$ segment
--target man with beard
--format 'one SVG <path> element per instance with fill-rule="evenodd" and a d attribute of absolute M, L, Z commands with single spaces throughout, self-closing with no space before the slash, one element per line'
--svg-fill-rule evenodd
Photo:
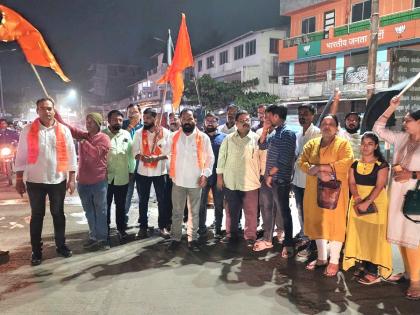
<path fill-rule="evenodd" d="M 227 120 L 225 124 L 218 127 L 218 131 L 227 135 L 235 132 L 236 130 L 235 118 L 236 114 L 238 111 L 238 107 L 234 105 L 229 105 L 227 109 L 226 116 Z"/>
<path fill-rule="evenodd" d="M 296 163 L 299 156 L 303 151 L 303 147 L 308 141 L 321 135 L 319 128 L 313 125 L 313 121 L 315 113 L 315 107 L 309 103 L 307 104 L 303 104 L 298 107 L 298 116 L 299 122 L 303 130 L 296 135 L 296 147 L 295 158 L 296 160 L 292 184 L 292 188 L 294 193 L 296 205 L 298 212 L 301 229 L 298 235 L 298 241 L 296 245 L 298 249 L 305 246 L 298 254 L 299 257 L 306 258 L 310 255 L 310 246 L 308 238 L 304 235 L 303 229 L 304 225 L 303 208 L 303 201 L 306 183 L 306 175 Z"/>
<path fill-rule="evenodd" d="M 285 123 L 287 116 L 287 108 L 283 105 L 270 105 L 266 111 L 266 119 L 270 121 L 275 130 L 275 134 L 267 140 L 268 128 L 265 126 L 259 141 L 261 150 L 267 149 L 267 157 L 265 173 L 265 184 L 272 189 L 275 207 L 265 209 L 269 210 L 262 214 L 265 228 L 264 235 L 264 239 L 267 241 L 271 240 L 273 234 L 275 218 L 277 214 L 282 216 L 285 234 L 281 256 L 288 259 L 294 255 L 293 240 L 293 225 L 290 207 L 289 206 L 289 195 L 295 157 L 296 141 L 296 137 L 292 130 L 287 127 Z"/>
<path fill-rule="evenodd" d="M 107 222 L 109 231 L 111 212 L 111 206 L 113 199 L 115 200 L 116 222 L 117 228 L 121 241 L 124 241 L 128 236 L 126 232 L 127 225 L 125 219 L 125 205 L 129 182 L 134 175 L 135 165 L 135 161 L 132 156 L 132 141 L 130 133 L 127 131 L 122 129 L 123 115 L 119 110 L 111 110 L 107 115 L 109 127 L 102 132 L 108 135 L 111 141 L 111 148 L 108 154 L 107 171 L 108 184 L 107 197 L 108 215 Z"/>
<path fill-rule="evenodd" d="M 172 200 L 173 208 L 171 234 L 172 240 L 168 250 L 174 250 L 179 247 L 182 235 L 182 222 L 185 205 L 187 198 L 189 205 L 188 209 L 190 221 L 187 231 L 188 237 L 188 248 L 193 251 L 200 251 L 196 241 L 199 219 L 199 212 L 202 188 L 206 187 L 208 177 L 212 174 L 212 170 L 214 162 L 214 156 L 210 140 L 208 136 L 196 128 L 196 119 L 191 109 L 183 109 L 180 114 L 181 122 L 181 129 L 171 134 L 165 150 L 166 155 L 170 157 L 170 168 L 169 172 L 173 183 L 172 192 Z"/>
<path fill-rule="evenodd" d="M 124 120 L 123 123 L 122 129 L 126 130 L 130 133 L 132 140 L 137 130 L 143 126 L 141 118 L 141 110 L 139 105 L 135 104 L 129 104 L 127 107 L 127 115 L 128 119 Z M 125 206 L 125 219 L 126 225 L 128 222 L 128 215 L 131 205 L 131 203 L 134 191 L 135 181 L 134 177 L 132 177 L 129 182 Z M 135 172 L 137 172 L 138 162 L 136 162 L 136 167 Z"/>
<path fill-rule="evenodd" d="M 157 199 L 159 216 L 158 217 L 158 223 L 161 236 L 165 238 L 169 238 L 169 234 L 168 230 L 169 224 L 169 214 L 165 205 L 165 199 L 164 192 L 166 181 L 167 168 L 166 163 L 167 156 L 162 154 L 162 150 L 168 140 L 170 135 L 170 131 L 162 127 L 156 126 L 156 119 L 157 115 L 156 111 L 151 108 L 147 108 L 143 113 L 143 120 L 144 126 L 135 133 L 132 151 L 134 158 L 140 163 L 136 175 L 136 183 L 139 196 L 139 219 L 140 229 L 137 236 L 140 240 L 148 237 L 148 205 L 150 194 L 151 185 L 153 184 Z"/>
<path fill-rule="evenodd" d="M 348 140 L 350 143 L 353 151 L 354 159 L 360 159 L 360 154 L 361 136 L 358 132 L 360 128 L 361 118 L 358 112 L 350 112 L 345 115 L 345 128 L 340 128 L 338 135 L 339 136 Z M 331 107 L 330 113 L 335 115 L 337 112 L 341 94 L 340 90 L 337 88 L 335 92 L 333 103 Z"/>
<path fill-rule="evenodd" d="M 223 203 L 224 197 L 223 190 L 219 190 L 216 185 L 216 175 L 217 161 L 220 147 L 226 136 L 225 134 L 221 133 L 217 130 L 218 124 L 218 117 L 213 113 L 209 113 L 205 115 L 204 125 L 205 133 L 209 136 L 215 158 L 215 162 L 213 166 L 213 173 L 208 179 L 207 184 L 202 191 L 199 218 L 199 228 L 198 233 L 200 239 L 205 239 L 207 235 L 207 228 L 206 224 L 207 212 L 207 202 L 210 189 L 213 196 L 215 212 L 214 231 L 214 237 L 219 239 L 221 236 L 221 229 L 223 217 Z"/>
<path fill-rule="evenodd" d="M 251 131 L 250 121 L 250 115 L 245 111 L 238 111 L 235 118 L 236 122 L 237 131 L 227 136 L 220 147 L 217 170 L 217 187 L 224 190 L 225 195 L 227 202 L 230 221 L 225 223 L 230 227 L 229 232 L 223 240 L 224 243 L 233 243 L 237 242 L 239 238 L 238 231 L 239 216 L 243 208 L 245 216 L 245 222 L 244 237 L 248 247 L 252 247 L 256 239 L 258 200 L 258 191 L 260 187 L 261 165 L 261 152 L 258 146 L 258 135 Z"/>

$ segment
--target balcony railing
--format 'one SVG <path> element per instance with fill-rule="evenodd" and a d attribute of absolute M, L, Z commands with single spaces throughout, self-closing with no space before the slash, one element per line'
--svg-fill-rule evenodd
<path fill-rule="evenodd" d="M 324 32 L 322 31 L 320 32 L 316 32 L 305 34 L 299 36 L 288 38 L 283 41 L 283 48 L 287 48 L 314 41 L 316 41 L 320 40 L 324 38 Z"/>

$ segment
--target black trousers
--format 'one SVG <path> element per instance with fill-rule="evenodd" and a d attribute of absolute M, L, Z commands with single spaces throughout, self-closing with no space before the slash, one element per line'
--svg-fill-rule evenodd
<path fill-rule="evenodd" d="M 32 251 L 38 253 L 42 251 L 42 243 L 41 238 L 46 207 L 46 196 L 48 196 L 50 203 L 50 212 L 53 219 L 54 233 L 56 246 L 61 248 L 65 243 L 65 227 L 64 202 L 66 191 L 66 180 L 58 184 L 49 184 L 26 182 L 27 190 L 31 208 L 30 232 Z"/>
<path fill-rule="evenodd" d="M 283 220 L 284 229 L 285 235 L 285 239 L 283 243 L 284 246 L 293 246 L 293 223 L 291 214 L 291 210 L 289 204 L 289 195 L 291 187 L 291 183 L 283 183 L 275 182 L 272 186 L 273 196 L 273 200 L 276 207 L 282 216 Z"/>
<path fill-rule="evenodd" d="M 167 228 L 169 227 L 169 215 L 168 206 L 165 204 L 167 201 L 165 197 L 165 187 L 167 178 L 165 175 L 159 176 L 152 176 L 150 177 L 136 174 L 136 184 L 139 197 L 139 220 L 140 228 L 148 229 L 148 205 L 150 194 L 151 185 L 153 184 L 156 194 L 157 201 L 158 205 L 158 225 L 160 229 Z"/>
<path fill-rule="evenodd" d="M 128 188 L 128 184 L 124 185 L 114 185 L 114 181 L 110 184 L 108 184 L 107 195 L 107 215 L 108 231 L 110 228 L 111 206 L 114 199 L 116 207 L 116 223 L 118 231 L 122 232 L 126 232 L 127 225 L 125 219 L 125 205 Z"/>

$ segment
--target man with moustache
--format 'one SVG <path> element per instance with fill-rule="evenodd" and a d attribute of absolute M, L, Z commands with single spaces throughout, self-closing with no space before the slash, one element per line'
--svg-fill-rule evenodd
<path fill-rule="evenodd" d="M 126 232 L 127 226 L 125 219 L 125 205 L 129 182 L 134 175 L 135 165 L 135 161 L 132 156 L 132 141 L 130 133 L 127 131 L 122 129 L 123 119 L 123 114 L 118 110 L 111 110 L 107 115 L 109 127 L 102 132 L 109 136 L 111 143 L 111 148 L 108 154 L 108 159 L 107 168 L 108 172 L 107 176 L 108 182 L 107 197 L 108 215 L 107 222 L 109 231 L 112 201 L 115 200 L 116 222 L 118 232 L 121 241 L 124 241 L 128 236 Z"/>
<path fill-rule="evenodd" d="M 220 148 L 218 160 L 218 165 L 216 170 L 217 176 L 217 187 L 224 190 L 225 196 L 227 201 L 230 220 L 226 225 L 230 225 L 229 233 L 222 241 L 229 244 L 237 242 L 239 238 L 238 231 L 239 216 L 243 208 L 245 216 L 245 222 L 244 237 L 248 247 L 252 247 L 256 239 L 258 200 L 258 191 L 260 187 L 261 165 L 261 154 L 258 144 L 258 135 L 251 131 L 250 121 L 250 115 L 245 111 L 238 111 L 235 118 L 237 131 L 227 136 L 223 142 Z"/>
<path fill-rule="evenodd" d="M 207 212 L 207 203 L 209 191 L 211 190 L 213 196 L 215 212 L 214 231 L 214 237 L 218 239 L 222 237 L 221 230 L 223 215 L 223 203 L 224 197 L 223 190 L 218 190 L 216 183 L 216 175 L 217 161 L 220 147 L 226 136 L 225 134 L 221 133 L 217 130 L 218 124 L 218 118 L 215 114 L 210 112 L 204 117 L 204 127 L 205 133 L 209 136 L 215 159 L 215 162 L 213 166 L 213 174 L 207 179 L 207 184 L 202 191 L 199 218 L 199 228 L 198 233 L 200 239 L 205 239 L 207 236 L 207 228 L 206 224 Z"/>
<path fill-rule="evenodd" d="M 235 132 L 236 130 L 235 118 L 236 114 L 238 111 L 238 107 L 234 105 L 229 105 L 227 109 L 226 116 L 226 123 L 218 127 L 218 131 L 227 135 Z"/>
<path fill-rule="evenodd" d="M 137 236 L 140 239 L 148 238 L 148 205 L 150 194 L 151 185 L 153 184 L 157 199 L 159 216 L 158 217 L 158 223 L 160 231 L 160 235 L 165 238 L 169 238 L 169 234 L 168 230 L 170 217 L 165 202 L 164 190 L 166 183 L 167 166 L 166 165 L 167 156 L 163 154 L 162 150 L 168 140 L 170 135 L 170 131 L 162 127 L 156 126 L 156 120 L 157 114 L 155 110 L 151 108 L 146 108 L 143 113 L 143 127 L 136 132 L 134 137 L 132 151 L 134 158 L 140 163 L 136 175 L 136 183 L 139 196 L 139 219 L 140 229 Z"/>
<path fill-rule="evenodd" d="M 169 172 L 173 183 L 172 192 L 172 200 L 173 208 L 171 233 L 172 241 L 168 249 L 173 250 L 177 249 L 180 245 L 182 234 L 182 223 L 184 210 L 187 198 L 189 205 L 188 209 L 190 221 L 187 231 L 188 237 L 188 248 L 193 251 L 198 251 L 200 250 L 197 244 L 197 234 L 199 219 L 199 212 L 202 188 L 206 187 L 208 178 L 212 174 L 212 170 L 214 162 L 214 156 L 210 140 L 208 136 L 196 127 L 196 119 L 192 110 L 187 108 L 182 110 L 180 114 L 181 122 L 181 129 L 171 134 L 165 150 L 165 154 L 170 157 L 170 167 Z"/>
<path fill-rule="evenodd" d="M 295 157 L 296 161 L 294 171 L 294 175 L 292 183 L 292 189 L 294 193 L 301 229 L 298 235 L 298 241 L 295 247 L 299 248 L 305 246 L 298 254 L 299 257 L 306 258 L 310 255 L 310 248 L 307 237 L 303 233 L 304 222 L 303 211 L 303 201 L 306 183 L 306 175 L 297 164 L 297 160 L 299 156 L 303 151 L 304 145 L 311 139 L 321 136 L 320 129 L 313 125 L 313 121 L 315 113 L 315 107 L 308 103 L 307 104 L 303 104 L 298 107 L 298 116 L 299 122 L 303 129 L 296 136 L 296 148 Z"/>
<path fill-rule="evenodd" d="M 141 116 L 141 110 L 139 105 L 130 103 L 127 107 L 127 115 L 128 119 L 124 120 L 123 123 L 122 129 L 126 130 L 130 133 L 132 140 L 137 130 L 139 130 L 143 126 Z M 133 176 L 129 182 L 125 206 L 125 219 L 126 225 L 128 222 L 128 215 L 131 205 L 131 203 L 134 191 L 135 182 L 135 178 Z M 137 173 L 138 163 L 136 161 L 136 166 L 135 173 Z"/>
<path fill-rule="evenodd" d="M 260 104 L 257 108 L 257 116 L 259 121 L 257 122 L 259 123 L 254 126 L 253 126 L 251 130 L 254 132 L 257 132 L 257 130 L 262 130 L 262 129 L 264 125 L 265 117 L 265 111 L 267 106 L 264 104 Z"/>
<path fill-rule="evenodd" d="M 31 208 L 30 234 L 32 250 L 31 265 L 40 265 L 42 261 L 42 241 L 41 237 L 46 205 L 46 196 L 48 195 L 50 203 L 50 210 L 53 220 L 56 252 L 66 258 L 72 256 L 72 252 L 67 246 L 65 240 L 65 229 L 64 200 L 67 190 L 72 194 L 75 189 L 75 172 L 77 168 L 77 159 L 71 133 L 69 129 L 55 120 L 54 101 L 50 98 L 42 98 L 36 102 L 36 110 L 38 117 L 34 122 L 25 126 L 21 133 L 18 145 L 15 164 L 16 176 L 16 190 L 21 196 L 27 191 Z M 24 172 L 26 176 L 26 186 L 23 180 Z"/>

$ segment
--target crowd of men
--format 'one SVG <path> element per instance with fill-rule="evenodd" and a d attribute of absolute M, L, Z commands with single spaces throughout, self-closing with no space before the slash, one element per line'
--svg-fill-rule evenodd
<path fill-rule="evenodd" d="M 300 221 L 303 222 L 302 200 L 306 176 L 298 171 L 293 178 L 295 160 L 305 142 L 319 134 L 319 129 L 312 124 L 315 112 L 311 105 L 304 105 L 299 108 L 299 120 L 304 130 L 296 136 L 286 125 L 287 108 L 279 105 L 258 106 L 258 125 L 252 126 L 250 114 L 233 105 L 228 107 L 226 114 L 226 123 L 219 125 L 219 117 L 209 112 L 204 119 L 203 131 L 199 130 L 194 112 L 190 109 L 183 109 L 178 117 L 173 114 L 169 116 L 168 129 L 160 125 L 157 112 L 150 107 L 141 112 L 139 106 L 132 104 L 128 105 L 126 121 L 122 112 L 114 109 L 107 114 L 108 126 L 103 130 L 103 117 L 98 113 L 91 113 L 86 116 L 86 130 L 81 130 L 65 122 L 56 109 L 53 99 L 43 98 L 36 102 L 37 119 L 22 130 L 16 158 L 16 189 L 22 195 L 27 192 L 32 210 L 30 228 L 32 251 L 31 263 L 36 266 L 42 262 L 42 240 L 41 235 L 47 194 L 50 201 L 50 209 L 53 219 L 55 240 L 57 253 L 68 258 L 73 254 L 66 244 L 65 233 L 64 198 L 67 190 L 71 193 L 77 188 L 89 227 L 89 236 L 83 247 L 87 250 L 100 250 L 109 248 L 111 205 L 115 204 L 115 223 L 120 240 L 124 242 L 127 238 L 128 215 L 135 186 L 139 197 L 137 238 L 144 239 L 150 236 L 148 221 L 149 205 L 152 183 L 156 195 L 160 236 L 170 240 L 169 250 L 174 250 L 180 246 L 183 222 L 187 222 L 187 232 L 188 248 L 194 251 L 200 250 L 200 244 L 212 235 L 223 243 L 236 244 L 242 236 L 249 247 L 257 251 L 272 248 L 272 239 L 276 234 L 284 246 L 283 257 L 287 257 L 297 242 L 299 248 L 310 243 L 301 230 L 295 239 L 289 199 L 292 186 L 296 197 Z M 211 235 L 206 224 L 209 196 L 210 191 L 215 213 Z M 78 160 L 73 139 L 78 142 Z M 261 222 L 264 230 L 256 231 Z M 242 212 L 245 224 L 241 226 Z M 226 230 L 222 231 L 224 218 Z M 263 237 L 257 242 L 257 234 Z"/>

